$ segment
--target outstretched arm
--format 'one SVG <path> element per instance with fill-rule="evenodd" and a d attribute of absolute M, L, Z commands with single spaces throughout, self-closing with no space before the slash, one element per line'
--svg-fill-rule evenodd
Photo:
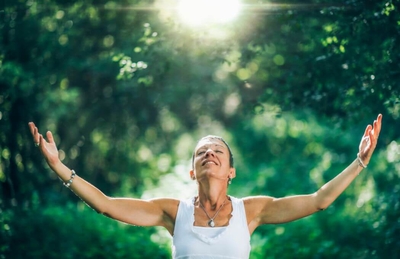
<path fill-rule="evenodd" d="M 368 125 L 361 140 L 359 147 L 359 152 L 356 159 L 345 169 L 333 179 L 320 188 L 317 192 L 307 195 L 303 195 L 291 196 L 283 198 L 276 198 L 263 196 L 251 197 L 245 199 L 246 212 L 250 230 L 252 231 L 258 226 L 262 224 L 275 223 L 282 223 L 292 221 L 309 215 L 316 212 L 327 208 L 349 185 L 357 176 L 360 172 L 369 162 L 376 146 L 381 128 L 382 115 L 380 113 L 372 125 Z"/>
<path fill-rule="evenodd" d="M 143 226 L 164 226 L 172 234 L 177 209 L 179 201 L 172 199 L 161 199 L 145 200 L 125 198 L 112 198 L 107 196 L 97 188 L 77 175 L 76 175 L 69 187 L 72 191 L 91 207 L 98 212 L 112 218 L 129 224 Z M 58 154 L 58 150 L 51 132 L 49 130 L 46 134 L 47 140 L 39 133 L 38 129 L 33 122 L 29 122 L 29 127 L 32 134 L 35 145 L 39 148 L 43 156 L 50 167 L 59 177 L 65 184 L 71 179 L 72 171 L 60 161 Z"/>

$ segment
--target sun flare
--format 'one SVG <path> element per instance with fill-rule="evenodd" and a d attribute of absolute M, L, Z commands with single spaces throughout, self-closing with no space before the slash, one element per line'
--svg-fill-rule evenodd
<path fill-rule="evenodd" d="M 231 21 L 236 18 L 240 11 L 241 6 L 239 0 L 180 0 L 178 7 L 178 11 L 182 21 L 190 25 L 196 26 L 210 24 L 223 23 Z"/>

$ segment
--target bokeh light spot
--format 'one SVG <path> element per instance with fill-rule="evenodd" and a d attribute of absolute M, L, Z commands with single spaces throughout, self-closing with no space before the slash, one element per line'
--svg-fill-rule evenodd
<path fill-rule="evenodd" d="M 234 19 L 239 14 L 240 10 L 240 4 L 239 0 L 181 0 L 178 6 L 178 12 L 183 22 L 189 25 L 196 26 L 219 23 L 223 23 L 228 22 Z"/>

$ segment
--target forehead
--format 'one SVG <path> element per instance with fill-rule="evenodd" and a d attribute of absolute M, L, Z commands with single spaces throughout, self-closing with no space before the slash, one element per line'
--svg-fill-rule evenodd
<path fill-rule="evenodd" d="M 225 148 L 227 148 L 225 144 L 220 140 L 215 138 L 203 138 L 205 139 L 201 139 L 196 146 L 195 150 L 197 150 L 201 148 L 213 147 L 215 146 Z"/>

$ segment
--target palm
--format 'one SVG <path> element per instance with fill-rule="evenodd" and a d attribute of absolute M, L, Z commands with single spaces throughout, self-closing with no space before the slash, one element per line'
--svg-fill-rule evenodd
<path fill-rule="evenodd" d="M 379 135 L 381 128 L 381 124 L 382 116 L 380 113 L 375 121 L 374 121 L 372 126 L 368 125 L 361 140 L 359 148 L 359 152 L 360 158 L 364 161 L 367 165 L 369 161 L 376 146 Z"/>
<path fill-rule="evenodd" d="M 52 134 L 49 130 L 46 134 L 47 140 L 43 138 L 43 137 L 39 132 L 37 128 L 33 122 L 30 122 L 29 125 L 30 129 L 33 139 L 34 143 L 39 143 L 39 148 L 47 162 L 50 166 L 55 165 L 59 160 L 59 156 L 58 158 L 59 153 Z"/>
<path fill-rule="evenodd" d="M 45 140 L 41 143 L 45 142 L 44 143 L 40 148 L 42 153 L 46 160 L 49 164 L 54 164 L 59 159 L 58 155 L 59 153 L 56 145 L 51 134 L 51 132 L 47 132 L 47 139 L 49 139 L 49 143 Z M 48 136 L 51 135 L 51 137 Z"/>

